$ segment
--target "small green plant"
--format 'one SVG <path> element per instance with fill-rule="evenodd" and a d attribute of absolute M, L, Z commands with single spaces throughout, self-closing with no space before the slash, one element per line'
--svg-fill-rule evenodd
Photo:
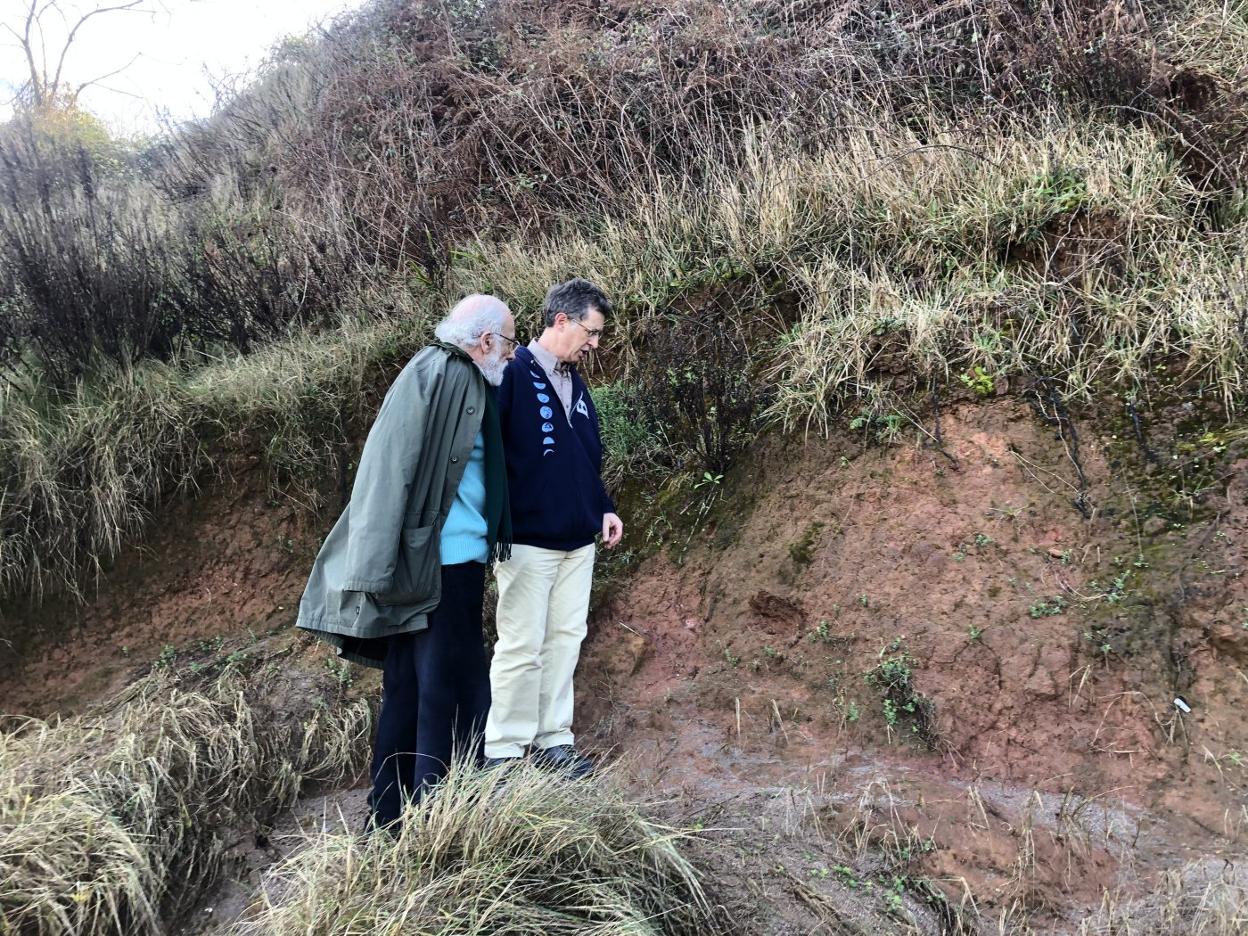
<path fill-rule="evenodd" d="M 776 649 L 769 645 L 765 645 L 763 649 L 764 655 L 770 660 L 776 660 L 780 658 L 780 655 Z"/>
<path fill-rule="evenodd" d="M 904 879 L 898 876 L 894 876 L 891 883 L 885 886 L 881 896 L 886 912 L 894 916 L 901 916 L 903 909 Z"/>
<path fill-rule="evenodd" d="M 1063 614 L 1069 603 L 1061 596 L 1054 596 L 1050 598 L 1037 600 L 1029 607 L 1028 612 L 1031 618 L 1036 619 Z"/>
<path fill-rule="evenodd" d="M 870 603 L 868 595 L 865 593 L 861 593 L 858 598 L 858 602 L 862 608 L 868 608 Z"/>
<path fill-rule="evenodd" d="M 844 885 L 852 889 L 857 889 L 861 883 L 855 871 L 847 865 L 835 865 L 832 869 L 836 874 Z"/>
<path fill-rule="evenodd" d="M 979 396 L 989 396 L 995 391 L 995 379 L 985 371 L 982 366 L 976 365 L 972 370 L 959 375 L 959 380 L 967 387 L 971 389 Z"/>
<path fill-rule="evenodd" d="M 177 653 L 176 649 L 173 645 L 165 644 L 153 665 L 153 669 L 166 669 L 172 666 L 176 659 Z"/>
<path fill-rule="evenodd" d="M 833 640 L 830 630 L 830 622 L 825 618 L 820 620 L 815 628 L 810 632 L 809 637 L 810 640 L 825 643 L 829 643 Z"/>
<path fill-rule="evenodd" d="M 890 735 L 905 720 L 909 721 L 911 730 L 929 749 L 936 745 L 934 704 L 915 689 L 913 682 L 913 660 L 905 649 L 903 639 L 898 637 L 880 651 L 880 663 L 863 675 L 866 681 L 881 693 L 882 713 Z"/>
<path fill-rule="evenodd" d="M 968 629 L 968 636 L 971 641 L 980 641 L 983 635 L 983 629 L 975 625 L 970 625 Z"/>
<path fill-rule="evenodd" d="M 704 471 L 701 479 L 693 484 L 693 489 L 696 490 L 709 486 L 717 489 L 723 479 L 723 474 L 714 474 L 709 471 Z"/>
<path fill-rule="evenodd" d="M 856 723 L 860 718 L 861 712 L 857 703 L 851 700 L 846 703 L 844 713 L 846 720 L 851 723 Z"/>
<path fill-rule="evenodd" d="M 849 426 L 852 431 L 863 433 L 878 443 L 889 444 L 895 442 L 900 434 L 904 420 L 901 414 L 894 412 L 880 413 L 869 410 L 863 408 L 858 415 L 851 419 Z"/>
<path fill-rule="evenodd" d="M 739 655 L 733 653 L 730 648 L 725 646 L 723 650 L 724 659 L 731 667 L 736 668 L 740 665 L 741 659 Z"/>
<path fill-rule="evenodd" d="M 339 660 L 331 657 L 326 659 L 326 668 L 338 683 L 341 688 L 347 688 L 353 685 L 353 676 L 350 665 L 346 660 Z"/>
<path fill-rule="evenodd" d="M 982 549 L 986 548 L 994 543 L 994 540 L 989 536 L 981 532 L 977 532 L 974 537 L 974 543 L 977 548 Z"/>

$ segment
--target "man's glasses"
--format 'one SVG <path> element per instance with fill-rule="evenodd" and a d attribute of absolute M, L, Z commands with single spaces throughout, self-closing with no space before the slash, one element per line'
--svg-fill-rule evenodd
<path fill-rule="evenodd" d="M 591 329 L 584 325 L 578 320 L 570 318 L 567 320 L 577 325 L 585 331 L 588 339 L 592 340 L 601 338 L 603 334 L 603 329 Z"/>
<path fill-rule="evenodd" d="M 500 338 L 508 342 L 512 348 L 517 347 L 520 343 L 518 339 L 504 335 L 500 333 L 490 332 L 490 334 L 497 338 Z"/>

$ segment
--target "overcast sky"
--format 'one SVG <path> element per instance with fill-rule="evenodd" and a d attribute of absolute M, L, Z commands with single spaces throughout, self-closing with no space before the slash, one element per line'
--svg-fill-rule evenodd
<path fill-rule="evenodd" d="M 213 103 L 213 79 L 254 69 L 273 45 L 289 35 L 303 35 L 318 22 L 360 5 L 363 0 L 148 0 L 145 12 L 111 12 L 94 17 L 82 27 L 66 60 L 65 73 L 71 83 L 80 83 L 134 62 L 122 72 L 83 92 L 79 104 L 103 119 L 116 134 L 148 133 L 159 129 L 162 110 L 176 120 L 209 114 Z M 24 81 L 28 70 L 21 49 L 8 31 L 0 28 L 0 120 L 9 117 L 12 94 Z M 0 23 L 21 31 L 30 0 L 0 0 Z M 51 11 L 44 17 L 48 56 L 53 57 L 63 44 L 67 26 Z M 81 13 L 98 6 L 112 6 L 119 0 L 60 0 L 71 25 Z"/>

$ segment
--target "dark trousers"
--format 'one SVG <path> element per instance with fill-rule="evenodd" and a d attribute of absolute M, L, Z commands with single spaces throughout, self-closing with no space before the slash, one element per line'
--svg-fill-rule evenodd
<path fill-rule="evenodd" d="M 481 738 L 490 703 L 490 688 L 482 628 L 485 564 L 465 563 L 441 567 L 442 588 L 440 605 L 429 615 L 427 630 L 389 637 L 383 671 L 383 693 L 371 772 L 373 785 L 369 800 L 372 822 L 379 827 L 398 820 L 405 798 L 417 799 L 445 775 L 453 755 L 481 758 Z"/>

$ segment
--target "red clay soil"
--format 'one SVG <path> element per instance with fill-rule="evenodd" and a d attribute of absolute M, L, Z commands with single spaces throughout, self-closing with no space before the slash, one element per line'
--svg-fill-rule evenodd
<path fill-rule="evenodd" d="M 1157 515 L 1158 475 L 1133 448 L 1081 426 L 1079 458 L 1088 480 L 1089 519 L 1072 506 L 1079 483 L 1065 444 L 1021 402 L 1002 400 L 954 409 L 943 417 L 944 453 L 919 446 L 866 447 L 849 437 L 802 446 L 774 444 L 724 481 L 722 497 L 684 550 L 651 555 L 594 620 L 578 674 L 578 731 L 631 757 L 640 783 L 680 804 L 680 815 L 751 830 L 763 846 L 724 865 L 742 915 L 758 933 L 808 933 L 826 902 L 793 875 L 796 861 L 821 878 L 845 847 L 895 856 L 874 870 L 895 870 L 903 853 L 907 879 L 930 878 L 956 906 L 970 894 L 984 912 L 1023 908 L 1058 927 L 1100 902 L 1104 889 L 1145 887 L 1158 869 L 1243 853 L 1248 759 L 1248 593 L 1240 576 L 1248 550 L 1248 461 L 1226 464 L 1196 518 Z M 289 627 L 312 559 L 333 517 L 271 502 L 256 475 L 238 491 L 210 493 L 166 511 L 146 546 L 121 556 L 88 606 L 58 605 L 29 618 L 49 633 L 0 682 L 0 713 L 44 715 L 80 709 L 150 666 L 168 645 L 181 654 L 203 641 Z M 801 823 L 772 820 L 780 798 L 800 803 Z M 1193 711 L 1182 715 L 1171 701 L 1181 693 Z M 646 538 L 641 522 L 631 524 L 631 543 Z M 838 848 L 819 851 L 825 834 Z"/>
<path fill-rule="evenodd" d="M 1181 524 L 1146 516 L 1151 485 L 1131 481 L 1126 447 L 1103 447 L 1085 430 L 1079 455 L 1088 483 L 1089 520 L 1073 507 L 1079 481 L 1063 443 L 1020 402 L 957 409 L 942 422 L 946 457 L 932 449 L 866 449 L 851 439 L 773 450 L 738 485 L 758 492 L 753 506 L 727 505 L 676 565 L 671 555 L 652 557 L 598 619 L 584 654 L 582 719 L 602 741 L 625 751 L 649 751 L 650 777 L 666 792 L 703 800 L 743 789 L 794 786 L 818 792 L 837 821 L 883 836 L 911 830 L 930 842 L 918 864 L 957 903 L 967 887 L 983 909 L 1020 904 L 1055 920 L 1100 903 L 1103 889 L 1146 882 L 1151 871 L 1213 856 L 1243 854 L 1248 741 L 1248 592 L 1240 575 L 1248 545 L 1248 462 L 1236 463 L 1200 522 Z M 885 715 L 886 677 L 909 671 L 913 693 L 894 694 L 892 715 Z M 1193 711 L 1181 715 L 1172 702 L 1181 693 Z"/>
<path fill-rule="evenodd" d="M 145 544 L 124 549 L 85 605 L 61 598 L 35 611 L 19 606 L 2 608 L 4 633 L 19 629 L 33 634 L 23 656 L 0 653 L 0 714 L 44 715 L 72 713 L 113 692 L 150 667 L 164 653 L 187 651 L 216 637 L 243 638 L 293 624 L 296 606 L 328 520 L 299 506 L 272 499 L 259 470 L 245 476 L 237 487 L 219 488 L 169 506 L 153 524 Z"/>

